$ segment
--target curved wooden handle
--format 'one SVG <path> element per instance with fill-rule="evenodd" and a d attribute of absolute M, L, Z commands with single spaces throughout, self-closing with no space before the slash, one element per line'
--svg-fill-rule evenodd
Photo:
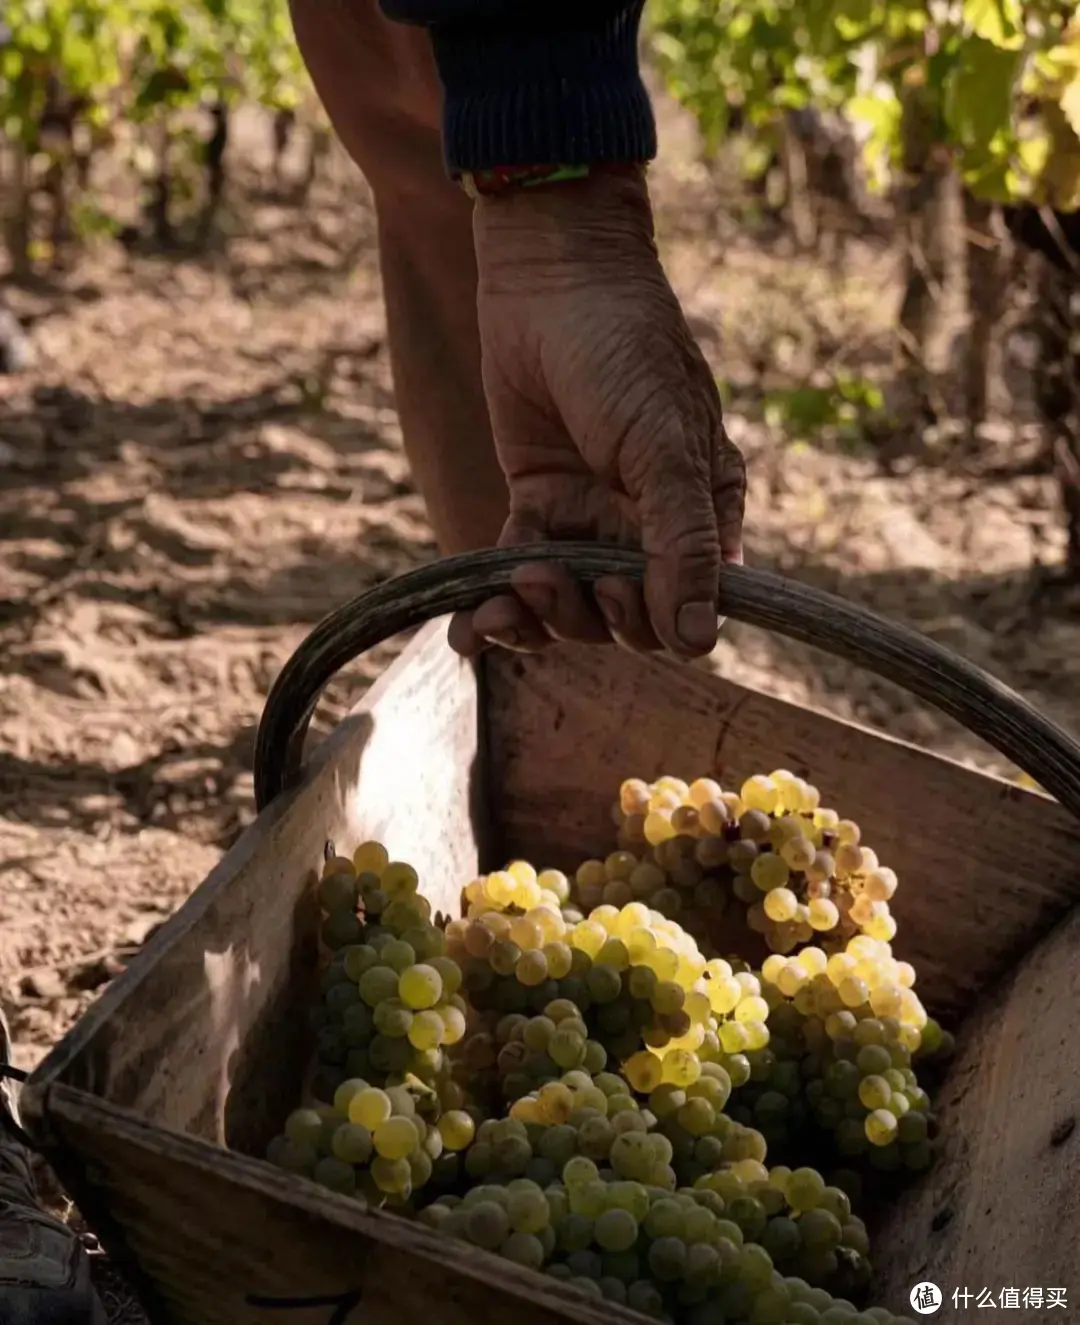
<path fill-rule="evenodd" d="M 918 633 L 828 593 L 757 569 L 732 565 L 722 569 L 719 586 L 720 614 L 809 644 L 878 673 L 963 724 L 1031 776 L 1069 810 L 1080 818 L 1080 744 L 1010 689 L 979 668 Z M 325 617 L 296 650 L 279 675 L 266 702 L 257 737 L 254 777 L 256 804 L 260 810 L 300 776 L 305 735 L 320 694 L 337 671 L 380 642 L 439 615 L 474 608 L 509 585 L 511 573 L 520 566 L 539 561 L 560 561 L 585 585 L 612 574 L 642 579 L 646 560 L 640 552 L 592 544 L 567 543 L 470 553 L 434 562 L 375 587 Z"/>

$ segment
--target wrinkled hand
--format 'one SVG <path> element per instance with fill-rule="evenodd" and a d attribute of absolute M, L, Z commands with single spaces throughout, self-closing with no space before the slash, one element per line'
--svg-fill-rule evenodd
<path fill-rule="evenodd" d="M 520 649 L 540 649 L 554 638 L 596 642 L 614 639 L 637 650 L 664 647 L 684 656 L 705 655 L 716 643 L 718 571 L 723 561 L 740 561 L 745 472 L 742 457 L 724 433 L 718 390 L 658 260 L 644 177 L 598 176 L 580 183 L 477 203 L 474 216 L 483 376 L 497 450 L 509 486 L 510 514 L 499 542 L 504 547 L 553 540 L 592 540 L 641 547 L 648 557 L 644 588 L 619 576 L 599 580 L 590 597 L 561 566 L 537 564 L 514 573 L 512 594 L 492 598 L 473 613 L 459 613 L 451 625 L 450 642 L 461 654 L 474 655 L 489 642 Z"/>

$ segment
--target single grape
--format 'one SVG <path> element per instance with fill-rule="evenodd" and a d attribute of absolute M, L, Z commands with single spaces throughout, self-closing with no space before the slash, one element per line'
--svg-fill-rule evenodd
<path fill-rule="evenodd" d="M 447 1149 L 454 1152 L 464 1150 L 472 1142 L 475 1135 L 475 1125 L 471 1116 L 462 1110 L 450 1110 L 440 1117 L 437 1126 L 443 1142 Z"/>
<path fill-rule="evenodd" d="M 407 967 L 399 976 L 397 995 L 408 1008 L 415 1010 L 423 1010 L 433 1008 L 439 1001 L 443 994 L 443 983 L 441 974 L 434 966 L 423 964 L 415 964 Z"/>
<path fill-rule="evenodd" d="M 343 1123 L 336 1127 L 332 1135 L 331 1145 L 334 1156 L 345 1163 L 353 1165 L 363 1165 L 370 1159 L 373 1147 L 372 1135 L 365 1126 L 355 1123 Z"/>
<path fill-rule="evenodd" d="M 402 1116 L 392 1116 L 376 1126 L 372 1134 L 374 1146 L 379 1155 L 391 1160 L 404 1159 L 419 1147 L 420 1141 L 419 1130 L 411 1118 Z"/>

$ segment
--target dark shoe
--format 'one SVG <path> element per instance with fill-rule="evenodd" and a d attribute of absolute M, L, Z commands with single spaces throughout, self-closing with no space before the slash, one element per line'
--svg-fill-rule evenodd
<path fill-rule="evenodd" d="M 18 1138 L 19 1121 L 17 1087 L 10 1079 L 0 1078 L 0 1325 L 107 1325 L 106 1314 L 91 1284 L 89 1257 L 80 1238 L 63 1222 L 45 1212 L 39 1204 L 28 1150 Z M 0 1065 L 10 1063 L 10 1033 L 0 1009 Z"/>

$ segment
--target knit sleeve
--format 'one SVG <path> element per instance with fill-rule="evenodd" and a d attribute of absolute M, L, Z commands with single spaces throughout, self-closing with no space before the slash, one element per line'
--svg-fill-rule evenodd
<path fill-rule="evenodd" d="M 428 28 L 445 97 L 443 130 L 445 159 L 451 173 L 502 166 L 648 161 L 656 152 L 655 120 L 639 71 L 637 40 L 644 0 L 583 0 L 575 5 L 571 0 L 418 0 L 379 0 L 388 19 Z"/>

